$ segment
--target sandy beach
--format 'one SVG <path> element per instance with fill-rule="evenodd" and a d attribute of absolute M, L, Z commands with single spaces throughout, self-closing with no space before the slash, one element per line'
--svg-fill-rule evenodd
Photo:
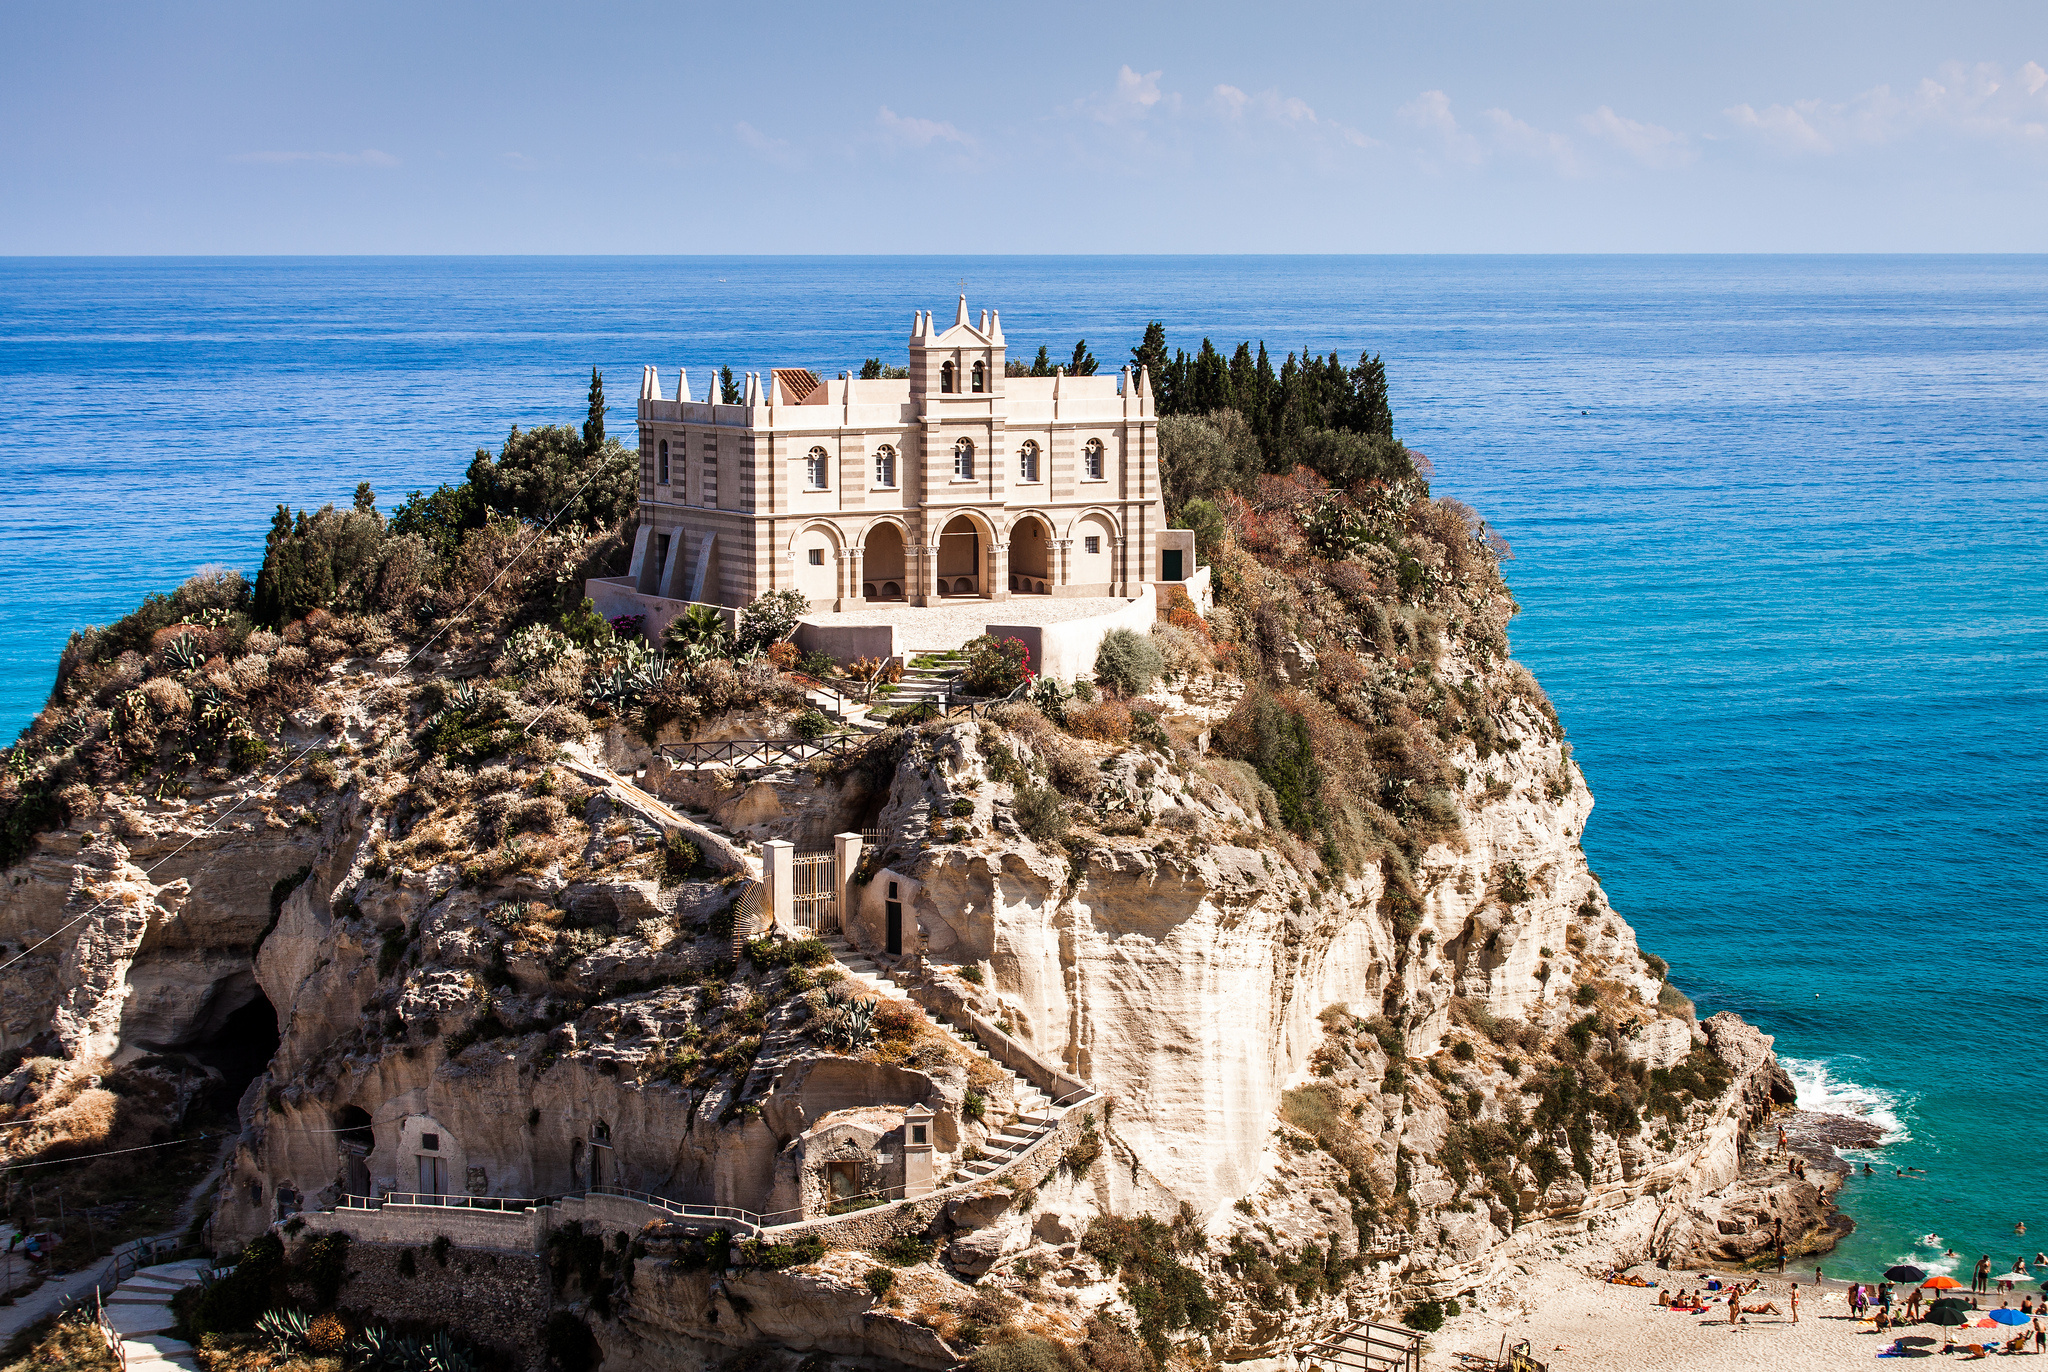
<path fill-rule="evenodd" d="M 1657 1305 L 1657 1289 L 1608 1284 L 1561 1260 L 1531 1264 L 1520 1304 L 1466 1312 L 1429 1341 L 1424 1361 L 1427 1368 L 1463 1368 L 1462 1352 L 1491 1361 L 1505 1348 L 1527 1339 L 1532 1357 L 1557 1372 L 1635 1372 L 1648 1368 L 1693 1372 L 1765 1367 L 1807 1372 L 1869 1364 L 1900 1334 L 1936 1340 L 1922 1356 L 1963 1357 L 1939 1352 L 1944 1331 L 1926 1323 L 1883 1334 L 1849 1316 L 1846 1282 L 1828 1281 L 1819 1289 L 1795 1272 L 1760 1277 L 1764 1286 L 1744 1299 L 1745 1306 L 1775 1302 L 1783 1315 L 1751 1315 L 1731 1327 L 1723 1306 L 1709 1306 L 1706 1314 L 1675 1313 Z M 1708 1276 L 1703 1272 L 1664 1273 L 1645 1268 L 1636 1272 L 1673 1290 L 1702 1288 Z M 2007 1302 L 2017 1309 L 2022 1292 L 2001 1296 L 1995 1292 L 1977 1299 L 1987 1311 Z M 1797 1279 L 1801 1297 L 1800 1321 L 1792 1323 L 1788 1296 Z"/>

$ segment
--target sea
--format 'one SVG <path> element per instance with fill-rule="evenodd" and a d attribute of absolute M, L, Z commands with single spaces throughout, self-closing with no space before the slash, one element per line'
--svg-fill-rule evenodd
<path fill-rule="evenodd" d="M 1731 1008 L 1773 1035 L 1807 1107 L 1868 1116 L 1885 1134 L 1843 1196 L 1858 1229 L 1824 1265 L 1831 1275 L 1872 1277 L 1895 1261 L 1950 1272 L 1986 1253 L 2002 1271 L 2048 1237 L 2048 258 L 1923 256 L 0 259 L 0 730 L 10 739 L 43 703 L 65 637 L 212 563 L 254 572 L 274 507 L 345 503 L 366 479 L 387 509 L 407 492 L 452 479 L 515 424 L 581 423 L 590 368 L 604 371 L 613 431 L 630 435 L 642 364 L 688 368 L 699 395 L 713 367 L 807 366 L 825 374 L 902 356 L 913 310 L 997 307 L 1014 356 L 1087 346 L 1113 368 L 1157 318 L 1175 347 L 1263 339 L 1271 350 L 1383 356 L 1399 433 L 1433 461 L 1435 491 L 1471 503 L 1512 546 L 1513 646 L 1554 699 L 1598 803 L 1582 841 L 1611 898 L 1704 1014 Z"/>

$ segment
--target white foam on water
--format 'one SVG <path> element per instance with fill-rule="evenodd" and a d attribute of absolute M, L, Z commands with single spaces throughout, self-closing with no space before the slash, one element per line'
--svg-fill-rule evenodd
<path fill-rule="evenodd" d="M 1865 1086 L 1836 1076 L 1826 1061 L 1782 1058 L 1780 1064 L 1794 1083 L 1798 1109 L 1866 1119 L 1883 1131 L 1879 1147 L 1910 1141 L 1911 1135 L 1900 1114 L 1906 1100 L 1898 1094 L 1879 1088 Z"/>

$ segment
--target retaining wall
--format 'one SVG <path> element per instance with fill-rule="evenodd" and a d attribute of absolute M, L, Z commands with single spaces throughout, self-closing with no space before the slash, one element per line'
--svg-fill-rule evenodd
<path fill-rule="evenodd" d="M 995 638 L 1017 638 L 1030 649 L 1030 666 L 1039 675 L 1066 681 L 1093 676 L 1097 649 L 1106 634 L 1117 628 L 1128 628 L 1140 634 L 1148 634 L 1157 617 L 1157 596 L 1154 584 L 1146 582 L 1135 599 L 1118 610 L 1101 615 L 1040 625 L 1006 625 L 990 622 L 984 631 Z"/>
<path fill-rule="evenodd" d="M 893 624 L 865 625 L 819 625 L 805 621 L 800 623 L 795 636 L 796 645 L 805 652 L 822 651 L 841 664 L 863 657 L 884 659 L 898 654 L 896 645 L 897 629 Z M 906 608 L 906 614 L 917 614 L 916 610 Z"/>
<path fill-rule="evenodd" d="M 376 1209 L 338 1209 L 334 1211 L 303 1213 L 304 1235 L 341 1231 L 359 1240 L 405 1246 L 427 1245 L 443 1234 L 460 1247 L 511 1253 L 535 1253 L 543 1242 L 549 1225 L 545 1210 L 498 1211 L 452 1207 L 387 1203 Z"/>
<path fill-rule="evenodd" d="M 533 1369 L 546 1364 L 544 1328 L 551 1306 L 551 1290 L 545 1258 L 534 1253 L 518 1254 L 465 1248 L 460 1242 L 445 1253 L 445 1265 L 436 1261 L 426 1246 L 369 1240 L 352 1232 L 338 1305 L 367 1321 L 417 1330 L 445 1328 L 472 1342 L 501 1352 L 512 1366 Z M 308 1226 L 291 1244 L 295 1260 L 314 1235 L 313 1219 L 341 1217 L 307 1215 Z M 399 1270 L 402 1253 L 412 1251 L 413 1276 Z M 295 1295 L 311 1304 L 312 1291 L 294 1288 Z M 366 1218 L 377 1212 L 342 1212 L 347 1217 Z M 346 1233 L 360 1226 L 335 1225 Z"/>

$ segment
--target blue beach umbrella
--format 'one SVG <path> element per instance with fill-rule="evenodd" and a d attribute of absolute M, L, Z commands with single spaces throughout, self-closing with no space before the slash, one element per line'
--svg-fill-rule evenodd
<path fill-rule="evenodd" d="M 2006 1325 L 2023 1325 L 2031 1323 L 2032 1315 L 2008 1308 L 2000 1308 L 1987 1312 L 1988 1317 L 1995 1322 Z"/>

